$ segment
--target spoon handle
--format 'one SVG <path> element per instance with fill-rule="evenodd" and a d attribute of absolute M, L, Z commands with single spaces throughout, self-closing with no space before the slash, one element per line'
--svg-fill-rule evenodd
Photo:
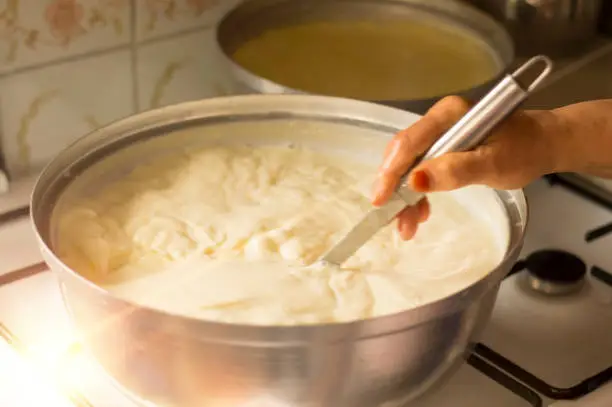
<path fill-rule="evenodd" d="M 428 151 L 416 160 L 402 178 L 398 190 L 402 189 L 411 170 L 424 160 L 435 158 L 450 152 L 466 151 L 477 147 L 489 136 L 494 128 L 514 111 L 542 82 L 553 69 L 553 63 L 547 56 L 539 55 L 530 59 L 512 73 L 506 76 L 494 87 L 452 127 L 430 147 Z M 530 76 L 537 72 L 537 76 L 531 80 L 527 80 L 522 76 Z M 539 71 L 531 72 L 538 67 Z"/>

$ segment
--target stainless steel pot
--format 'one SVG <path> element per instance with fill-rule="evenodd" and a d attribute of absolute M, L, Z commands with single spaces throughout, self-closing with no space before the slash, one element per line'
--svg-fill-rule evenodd
<path fill-rule="evenodd" d="M 216 33 L 221 62 L 229 76 L 228 91 L 235 94 L 268 93 L 284 94 L 299 93 L 306 94 L 309 90 L 296 90 L 275 82 L 273 78 L 263 78 L 247 70 L 231 58 L 234 52 L 248 40 L 270 29 L 310 21 L 329 21 L 353 19 L 357 21 L 373 21 L 382 24 L 389 20 L 404 19 L 408 22 L 416 16 L 434 21 L 438 24 L 449 25 L 459 28 L 485 45 L 498 62 L 499 75 L 475 87 L 458 92 L 454 89 L 449 89 L 449 93 L 458 94 L 472 100 L 480 99 L 500 78 L 514 60 L 514 49 L 512 40 L 503 27 L 493 19 L 470 5 L 454 0 L 395 0 L 391 1 L 367 0 L 246 0 L 227 14 L 218 25 Z M 409 100 L 375 100 L 374 102 L 423 114 L 437 101 L 448 94 L 442 94 L 432 98 Z"/>
<path fill-rule="evenodd" d="M 511 34 L 515 41 L 518 52 L 522 55 L 530 55 L 540 53 L 555 56 L 565 56 L 580 53 L 596 37 L 603 0 L 473 0 L 475 4 L 501 21 Z"/>
<path fill-rule="evenodd" d="M 501 264 L 482 279 L 447 298 L 396 314 L 350 323 L 287 327 L 235 325 L 196 320 L 141 307 L 117 298 L 69 268 L 56 257 L 54 250 L 55 230 L 53 212 L 63 197 L 72 192 L 84 193 L 122 175 L 127 170 L 170 150 L 211 143 L 240 141 L 261 144 L 295 143 L 351 155 L 376 164 L 390 136 L 417 120 L 417 115 L 370 103 L 325 97 L 292 95 L 261 95 L 221 98 L 185 103 L 139 114 L 114 123 L 82 138 L 60 153 L 42 172 L 32 195 L 31 212 L 43 256 L 58 277 L 67 307 L 85 344 L 109 375 L 128 393 L 139 399 L 165 406 L 368 407 L 378 406 L 397 407 L 420 395 L 454 371 L 489 318 L 500 282 L 517 258 L 522 245 L 527 215 L 526 199 L 521 191 L 495 191 L 481 186 L 456 192 L 467 193 L 481 204 L 476 209 L 490 221 L 493 228 L 509 236 L 507 252 Z"/>

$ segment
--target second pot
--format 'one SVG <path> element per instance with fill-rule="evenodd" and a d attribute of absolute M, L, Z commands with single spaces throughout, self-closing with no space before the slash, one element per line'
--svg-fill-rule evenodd
<path fill-rule="evenodd" d="M 347 97 L 370 101 L 418 113 L 423 114 L 439 99 L 450 94 L 458 94 L 472 100 L 480 99 L 506 71 L 514 59 L 514 48 L 511 38 L 502 26 L 487 15 L 464 3 L 453 0 L 400 0 L 390 1 L 368 0 L 247 0 L 239 5 L 224 17 L 217 28 L 217 41 L 225 71 L 229 76 L 229 93 L 236 94 L 268 93 L 281 94 L 295 93 Z M 494 73 L 474 82 L 473 86 L 460 89 L 442 89 L 436 84 L 436 90 L 431 96 L 421 97 L 368 98 L 356 97 L 338 92 L 318 92 L 312 89 L 287 86 L 276 75 L 258 75 L 253 70 L 238 62 L 235 55 L 236 51 L 255 38 L 275 30 L 309 23 L 340 24 L 348 22 L 369 23 L 375 33 L 377 27 L 383 27 L 387 24 L 409 24 L 428 22 L 432 27 L 455 32 L 457 36 L 462 36 L 481 47 L 481 51 L 490 55 L 495 64 Z M 415 77 L 415 81 L 436 81 L 427 71 Z M 414 34 L 401 43 L 401 47 L 408 47 L 418 40 Z M 320 72 L 322 64 L 314 62 L 312 76 L 330 74 Z M 461 75 L 456 66 L 449 64 L 448 72 L 454 75 Z M 444 41 L 440 41 L 440 49 L 431 49 L 431 56 L 443 51 Z M 331 45 L 323 43 L 311 44 L 322 49 Z M 352 70 L 368 69 L 356 64 L 350 66 Z M 284 46 L 291 47 L 295 38 L 286 40 Z M 363 56 L 367 58 L 370 52 L 364 43 Z M 387 57 L 393 62 L 401 50 L 397 48 L 397 54 Z M 412 75 L 410 67 L 405 66 L 406 75 Z M 281 69 L 292 69 L 289 63 Z M 334 81 L 334 77 L 328 77 L 325 81 Z M 336 43 L 334 47 L 342 48 Z M 342 75 L 336 72 L 336 77 Z"/>

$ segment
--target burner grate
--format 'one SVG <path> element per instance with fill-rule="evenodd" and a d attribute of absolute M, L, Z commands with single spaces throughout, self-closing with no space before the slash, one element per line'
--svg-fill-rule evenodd
<path fill-rule="evenodd" d="M 545 178 L 551 186 L 559 185 L 579 195 L 584 198 L 612 211 L 612 193 L 578 176 L 571 174 L 554 174 L 545 176 Z M 611 222 L 586 232 L 584 240 L 588 243 L 606 236 L 612 234 L 612 222 Z"/>
<path fill-rule="evenodd" d="M 585 198 L 605 208 L 612 210 L 612 193 L 574 174 L 551 174 L 544 177 L 551 186 L 560 185 Z"/>
<path fill-rule="evenodd" d="M 594 391 L 611 380 L 612 380 L 612 366 L 588 378 L 573 386 L 566 388 L 562 388 L 551 385 L 529 372 L 493 350 L 484 344 L 478 343 L 472 353 L 488 361 L 528 386 L 530 388 L 545 396 L 554 400 L 574 400 L 584 396 Z"/>
<path fill-rule="evenodd" d="M 609 272 L 597 266 L 592 266 L 591 269 L 591 275 L 607 285 L 612 287 L 612 273 Z"/>
<path fill-rule="evenodd" d="M 478 343 L 474 348 L 468 360 L 470 364 L 492 379 L 497 381 L 496 378 L 510 375 L 512 381 L 506 382 L 508 385 L 498 382 L 528 401 L 534 406 L 542 406 L 540 398 L 540 404 L 534 404 L 536 400 L 533 395 L 539 398 L 538 393 L 553 400 L 574 400 L 584 396 L 596 390 L 605 384 L 612 380 L 612 366 L 601 371 L 571 387 L 564 388 L 553 386 L 524 369 L 484 344 Z M 591 274 L 596 278 L 605 283 L 612 286 L 612 275 L 599 267 L 594 266 L 591 270 Z M 507 275 L 505 279 L 525 269 L 525 261 L 518 261 Z M 513 382 L 517 383 L 522 387 L 507 387 L 517 385 Z M 483 363 L 491 364 L 483 368 Z M 477 361 L 476 366 L 473 361 Z M 530 392 L 525 392 L 525 388 Z"/>
<path fill-rule="evenodd" d="M 585 234 L 585 241 L 588 243 L 605 236 L 612 233 L 612 222 L 609 223 L 589 231 Z"/>
<path fill-rule="evenodd" d="M 529 403 L 532 407 L 542 407 L 543 403 L 542 398 L 534 391 L 521 383 L 501 370 L 496 366 L 492 364 L 476 352 L 474 350 L 467 360 L 468 364 L 489 378 Z"/>

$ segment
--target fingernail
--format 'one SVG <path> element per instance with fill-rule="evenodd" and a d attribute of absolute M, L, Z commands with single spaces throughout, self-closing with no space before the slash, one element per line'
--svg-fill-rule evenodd
<path fill-rule="evenodd" d="M 432 183 L 430 178 L 428 174 L 423 170 L 419 170 L 411 174 L 410 182 L 411 186 L 415 191 L 420 192 L 427 192 L 431 190 Z"/>

